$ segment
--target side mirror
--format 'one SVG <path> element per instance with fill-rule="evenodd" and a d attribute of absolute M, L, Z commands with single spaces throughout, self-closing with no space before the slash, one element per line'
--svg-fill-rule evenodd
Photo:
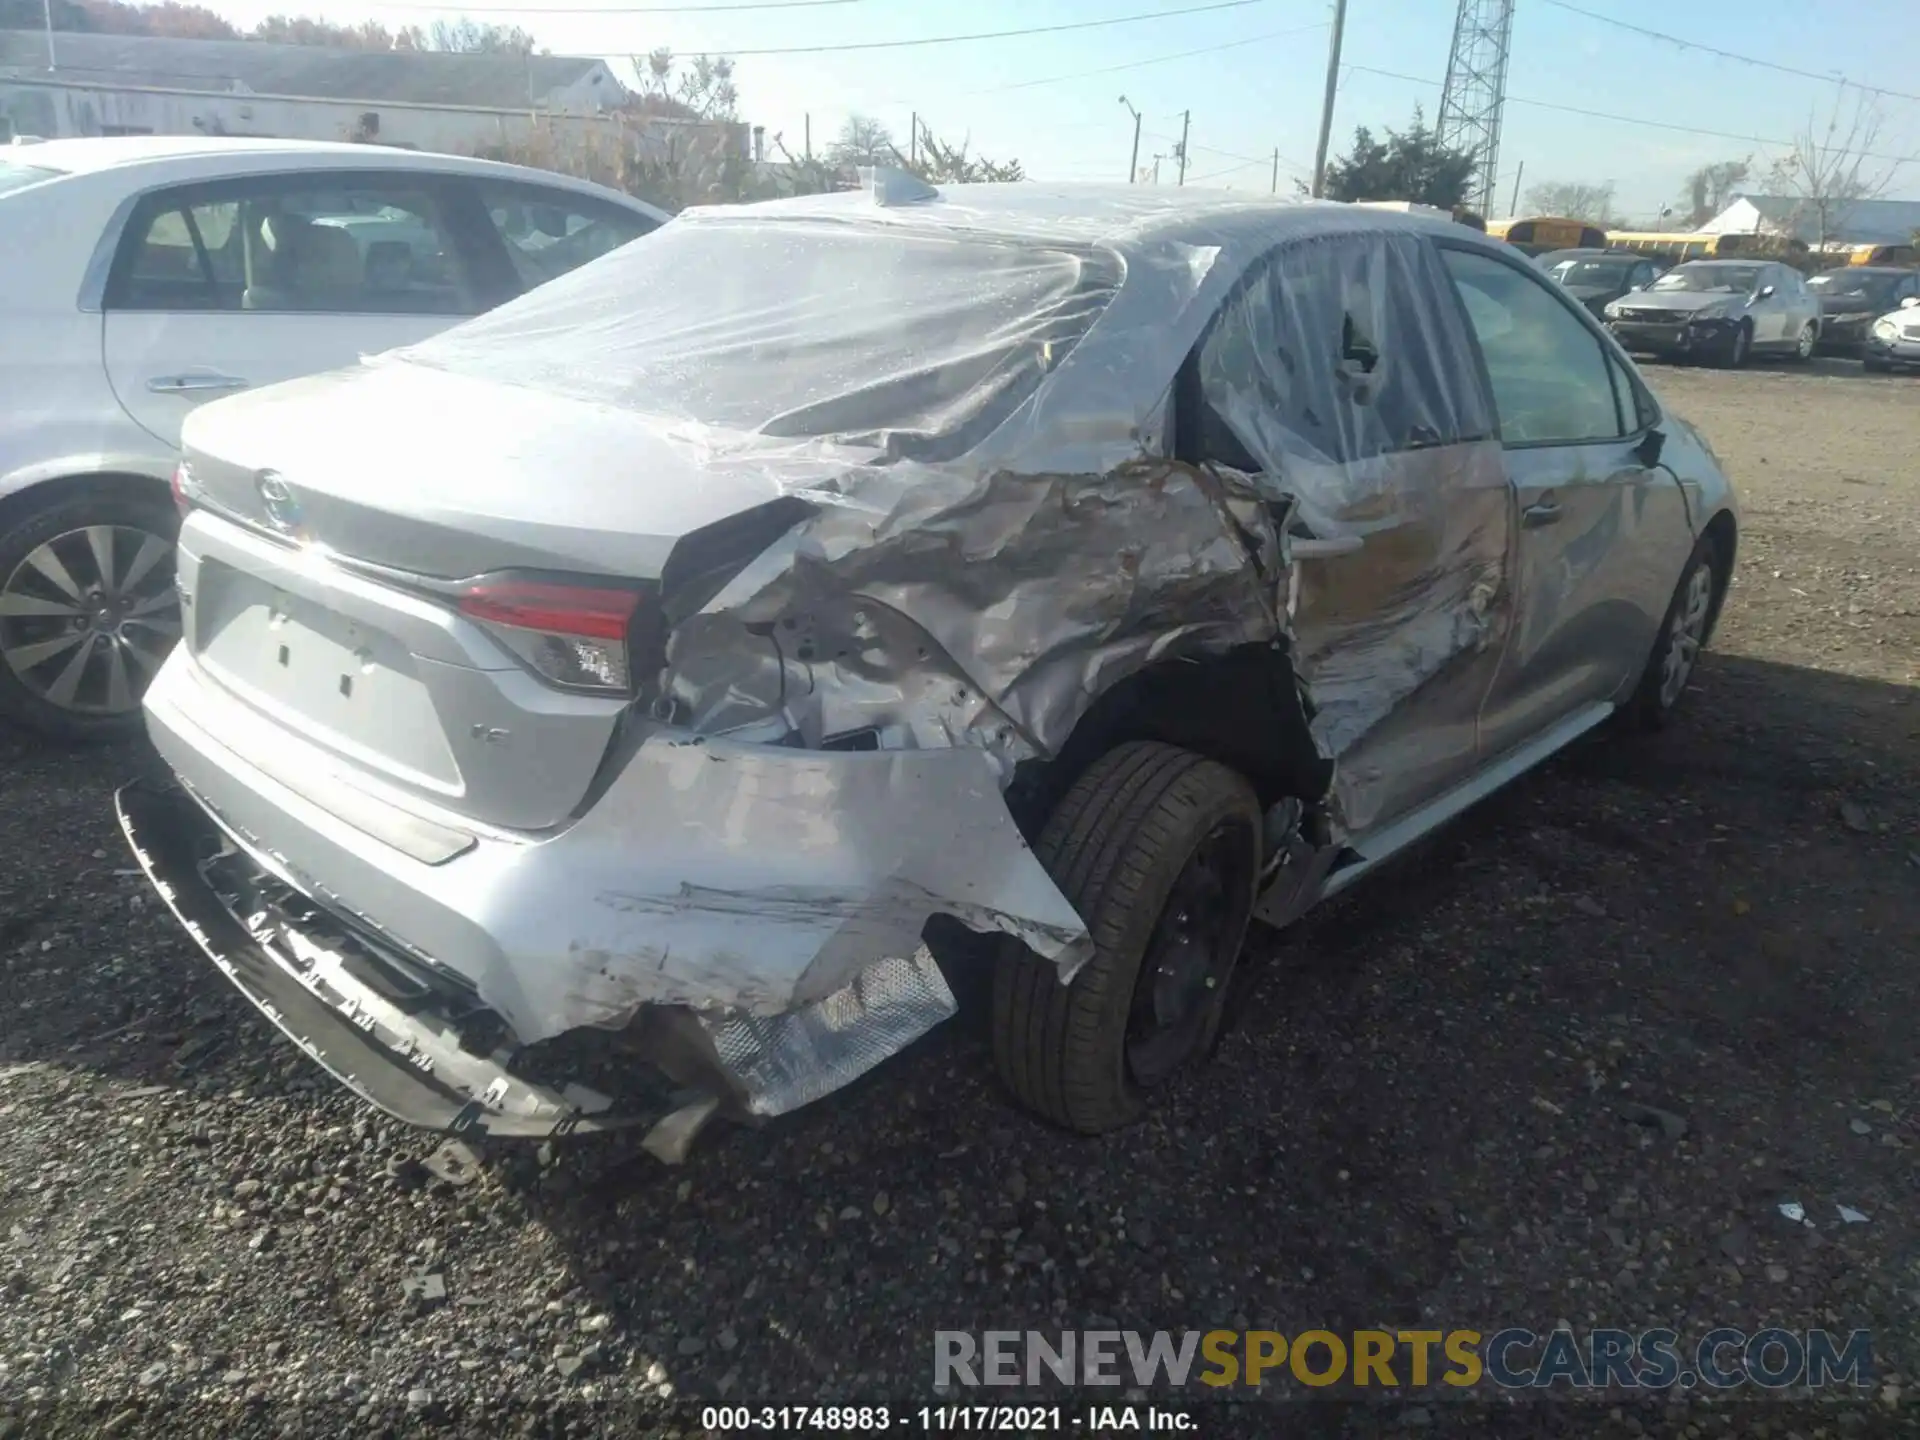
<path fill-rule="evenodd" d="M 1920 307 L 1920 295 L 1909 295 L 1900 300 L 1900 308 L 1905 309 Z"/>
<path fill-rule="evenodd" d="M 1658 465 L 1664 449 L 1665 433 L 1657 428 L 1650 430 L 1636 446 L 1633 453 L 1643 468 L 1651 469 Z"/>
<path fill-rule="evenodd" d="M 1629 292 L 1638 292 L 1643 291 L 1646 287 L 1643 282 L 1634 282 L 1629 287 Z"/>
<path fill-rule="evenodd" d="M 1760 288 L 1756 298 L 1764 300 L 1773 296 L 1776 292 L 1776 286 L 1769 284 Z"/>

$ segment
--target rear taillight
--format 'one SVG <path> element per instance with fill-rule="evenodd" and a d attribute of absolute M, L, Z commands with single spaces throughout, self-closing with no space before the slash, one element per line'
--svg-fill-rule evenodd
<path fill-rule="evenodd" d="M 188 464 L 184 459 L 178 462 L 171 478 L 172 499 L 183 518 L 191 507 L 192 472 Z"/>
<path fill-rule="evenodd" d="M 457 603 L 461 612 L 479 621 L 545 679 L 567 688 L 619 694 L 631 693 L 633 677 L 630 637 L 636 613 L 644 597 L 640 590 L 492 575 L 470 583 L 462 590 Z"/>

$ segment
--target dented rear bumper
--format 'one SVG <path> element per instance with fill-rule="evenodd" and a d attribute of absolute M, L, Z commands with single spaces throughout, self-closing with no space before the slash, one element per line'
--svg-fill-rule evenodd
<path fill-rule="evenodd" d="M 318 916 L 400 967 L 440 975 L 505 1027 L 505 1052 L 581 1031 L 625 1032 L 668 1011 L 688 1021 L 720 1099 L 748 1113 L 778 1113 L 843 1083 L 951 1012 L 951 999 L 922 950 L 921 931 L 934 913 L 1018 936 L 1070 972 L 1091 946 L 1083 922 L 1027 848 L 1003 802 L 989 758 L 978 750 L 830 753 L 720 742 L 665 731 L 642 740 L 585 816 L 556 834 L 467 833 L 459 846 L 399 848 L 399 807 L 365 790 L 343 804 L 336 784 L 311 772 L 324 758 L 287 755 L 299 737 L 281 730 L 271 770 L 251 760 L 246 710 L 176 651 L 145 700 L 152 740 L 193 797 L 124 798 L 122 815 L 142 863 L 201 944 L 246 994 L 344 1083 L 402 1118 L 438 1129 L 460 1129 L 463 1110 L 493 1133 L 638 1123 L 649 1115 L 598 1119 L 558 1091 L 522 1093 L 517 1076 L 473 1068 L 481 1057 L 448 1052 L 445 1032 L 399 1009 L 376 1025 L 316 980 L 312 961 L 248 931 L 249 903 L 217 894 L 203 852 L 229 847 Z M 486 1100 L 489 1089 L 514 1097 L 507 1109 Z M 838 1037 L 814 1066 L 822 1033 Z"/>
<path fill-rule="evenodd" d="M 115 805 L 123 831 L 148 880 L 205 954 L 270 1021 L 343 1085 L 368 1102 L 411 1125 L 446 1133 L 529 1137 L 652 1125 L 675 1109 L 671 1094 L 661 1086 L 655 1103 L 616 1111 L 610 1098 L 576 1087 L 543 1085 L 512 1073 L 499 1056 L 463 1046 L 460 1026 L 479 1008 L 457 983 L 436 987 L 323 922 L 239 850 L 183 788 L 135 783 L 116 793 Z"/>

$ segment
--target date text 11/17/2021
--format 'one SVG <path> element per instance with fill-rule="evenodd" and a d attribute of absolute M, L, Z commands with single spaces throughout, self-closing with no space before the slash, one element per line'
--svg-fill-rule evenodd
<path fill-rule="evenodd" d="M 898 1430 L 913 1434 L 977 1433 L 982 1434 L 1085 1433 L 1104 1434 L 1119 1431 L 1171 1434 L 1197 1434 L 1195 1418 L 1181 1410 L 1144 1405 L 1091 1405 L 1077 1409 L 1057 1406 L 945 1405 L 898 1409 L 882 1406 L 732 1406 L 704 1407 L 700 1424 L 710 1433 L 874 1433 Z"/>

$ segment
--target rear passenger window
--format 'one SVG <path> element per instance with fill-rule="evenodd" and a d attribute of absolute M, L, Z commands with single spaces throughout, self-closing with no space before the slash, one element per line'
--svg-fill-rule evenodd
<path fill-rule="evenodd" d="M 1619 407 L 1616 388 L 1625 378 L 1603 345 L 1542 277 L 1484 254 L 1448 248 L 1442 254 L 1484 357 L 1503 441 L 1508 444 L 1561 444 L 1619 437 L 1638 427 L 1633 406 Z"/>
<path fill-rule="evenodd" d="M 230 204 L 185 205 L 154 212 L 135 241 L 125 291 L 146 301 L 142 308 L 179 309 L 227 309 L 226 298 L 237 300 L 238 286 L 224 292 L 221 281 L 232 284 L 238 274 L 227 258 L 237 206 Z"/>
<path fill-rule="evenodd" d="M 1460 363 L 1468 348 L 1452 306 L 1443 302 L 1447 280 L 1425 243 L 1414 236 L 1332 236 L 1281 248 L 1257 263 L 1216 315 L 1195 355 L 1191 401 L 1200 411 L 1187 428 L 1204 457 L 1248 471 L 1281 469 L 1288 459 L 1337 465 L 1492 433 L 1471 367 Z"/>
<path fill-rule="evenodd" d="M 359 181 L 353 178 L 267 176 L 151 196 L 136 209 L 121 245 L 107 297 L 108 309 L 157 311 L 190 310 L 471 315 L 479 309 L 436 195 L 408 177 Z"/>
<path fill-rule="evenodd" d="M 476 187 L 522 285 L 529 289 L 556 278 L 657 228 L 650 217 L 563 191 L 532 186 L 484 184 Z"/>

